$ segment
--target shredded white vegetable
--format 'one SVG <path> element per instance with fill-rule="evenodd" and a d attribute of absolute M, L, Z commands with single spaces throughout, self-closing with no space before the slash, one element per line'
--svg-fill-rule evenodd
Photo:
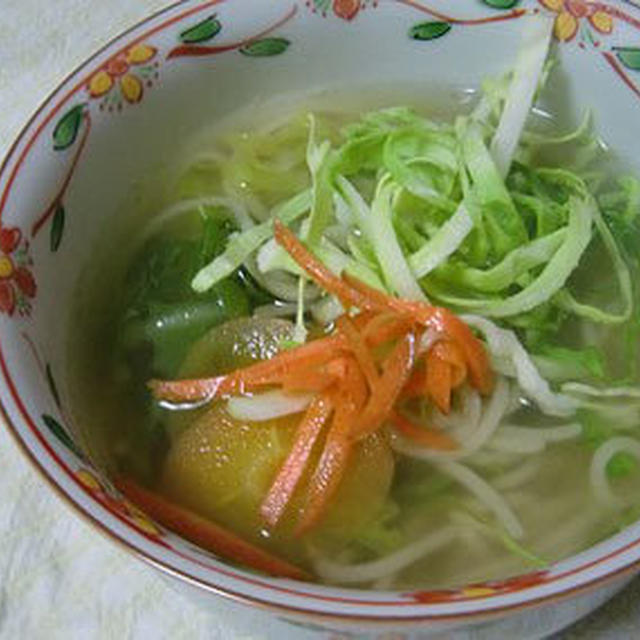
<path fill-rule="evenodd" d="M 312 394 L 289 394 L 279 390 L 274 390 L 251 396 L 242 396 L 230 398 L 227 403 L 227 409 L 230 415 L 237 420 L 257 422 L 265 421 L 302 412 L 309 405 L 313 398 Z"/>
<path fill-rule="evenodd" d="M 515 377 L 526 396 L 535 402 L 542 411 L 550 415 L 563 416 L 573 415 L 579 405 L 575 400 L 565 395 L 552 392 L 547 381 L 541 376 L 530 357 L 513 332 L 500 328 L 485 318 L 475 315 L 465 315 L 461 317 L 467 324 L 483 333 L 487 342 L 488 349 L 494 361 L 495 366 L 501 373 Z"/>
<path fill-rule="evenodd" d="M 501 119 L 491 145 L 491 153 L 503 179 L 507 176 L 516 149 L 520 141 L 525 124 L 530 112 L 534 97 L 544 70 L 544 65 L 550 45 L 554 24 L 553 17 L 540 13 L 530 19 L 526 25 L 515 68 L 514 77 L 511 83 Z"/>
<path fill-rule="evenodd" d="M 445 261 L 457 250 L 473 228 L 473 221 L 466 207 L 463 202 L 458 208 L 454 215 L 441 226 L 432 238 L 427 241 L 418 251 L 411 255 L 408 262 L 416 278 L 421 278 L 427 275 Z"/>

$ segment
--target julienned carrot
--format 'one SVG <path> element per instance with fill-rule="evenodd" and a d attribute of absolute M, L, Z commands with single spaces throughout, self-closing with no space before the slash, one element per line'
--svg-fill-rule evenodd
<path fill-rule="evenodd" d="M 346 378 L 336 396 L 334 417 L 329 429 L 322 454 L 310 482 L 307 498 L 300 520 L 295 530 L 296 535 L 302 535 L 311 529 L 322 519 L 346 472 L 354 444 L 350 436 L 354 423 L 366 400 L 366 382 L 354 359 Z"/>
<path fill-rule="evenodd" d="M 463 383 L 467 376 L 467 366 L 461 348 L 454 342 L 450 340 L 443 340 L 436 343 L 432 348 L 434 356 L 451 365 L 451 385 L 453 389 L 457 388 Z"/>
<path fill-rule="evenodd" d="M 194 543 L 226 558 L 274 576 L 303 580 L 309 580 L 313 578 L 305 571 L 240 538 L 233 533 L 217 524 L 173 503 L 154 492 L 145 489 L 129 478 L 122 477 L 114 483 L 120 491 L 133 502 L 141 507 L 150 517 Z"/>
<path fill-rule="evenodd" d="M 277 524 L 289 503 L 304 472 L 307 467 L 312 450 L 325 424 L 333 410 L 333 402 L 330 394 L 324 393 L 316 397 L 310 405 L 297 429 L 293 445 L 284 463 L 276 477 L 260 508 L 260 513 L 268 525 L 273 527 Z"/>
<path fill-rule="evenodd" d="M 261 361 L 225 376 L 173 381 L 151 380 L 148 385 L 157 399 L 173 402 L 192 402 L 206 399 L 211 400 L 219 396 L 243 393 L 268 385 L 279 384 L 286 375 L 303 367 L 310 367 L 322 365 L 338 355 L 349 346 L 344 335 L 338 334 L 310 342 L 297 348 L 281 352 L 269 360 Z"/>
<path fill-rule="evenodd" d="M 414 333 L 410 333 L 398 342 L 384 364 L 378 392 L 374 395 L 370 396 L 362 414 L 359 418 L 352 431 L 352 439 L 358 440 L 378 430 L 387 418 L 409 378 L 415 362 L 416 348 L 416 337 Z"/>
<path fill-rule="evenodd" d="M 366 299 L 366 308 L 381 312 L 390 311 L 402 314 L 407 314 L 413 317 L 422 324 L 427 325 L 436 308 L 424 302 L 408 300 L 394 297 L 378 289 L 372 287 L 345 272 L 341 275 L 343 283 Z"/>
<path fill-rule="evenodd" d="M 320 366 L 321 367 L 303 368 L 290 372 L 282 378 L 282 386 L 285 391 L 295 392 L 306 391 L 324 391 L 330 387 L 340 383 L 345 378 L 347 371 L 348 357 L 344 356 L 339 356 Z"/>
<path fill-rule="evenodd" d="M 449 451 L 457 449 L 459 445 L 447 434 L 434 428 L 422 427 L 415 425 L 403 415 L 395 411 L 390 414 L 390 418 L 396 428 L 400 433 L 416 443 L 429 448 L 444 451 Z"/>
<path fill-rule="evenodd" d="M 337 297 L 345 308 L 356 307 L 361 310 L 370 309 L 367 298 L 361 295 L 332 272 L 308 250 L 300 240 L 284 225 L 277 218 L 274 222 L 274 235 L 276 240 L 289 254 L 293 259 L 321 288 Z"/>
<path fill-rule="evenodd" d="M 450 412 L 452 384 L 452 375 L 451 373 L 452 365 L 438 356 L 434 349 L 431 349 L 426 356 L 426 370 L 425 393 L 434 403 L 442 413 L 447 414 Z"/>
<path fill-rule="evenodd" d="M 460 343 L 466 358 L 472 384 L 484 394 L 488 394 L 492 387 L 492 378 L 487 356 L 483 346 L 475 337 L 469 328 L 458 318 L 446 309 L 434 307 L 422 302 L 399 299 L 373 288 L 345 273 L 340 279 L 334 274 L 305 247 L 294 234 L 279 221 L 275 219 L 274 224 L 276 240 L 307 273 L 318 284 L 328 292 L 334 295 L 346 306 L 354 306 L 363 311 L 393 311 L 410 314 L 422 325 L 435 327 L 446 332 L 455 340 Z"/>
<path fill-rule="evenodd" d="M 457 388 L 463 383 L 467 376 L 468 369 L 461 349 L 454 341 L 442 341 L 435 344 L 433 348 L 436 354 L 442 359 L 449 363 L 452 367 L 452 387 Z"/>
<path fill-rule="evenodd" d="M 321 392 L 338 383 L 343 379 L 345 374 L 343 358 L 337 358 L 319 367 L 311 368 L 302 368 L 288 374 L 282 378 L 282 387 L 284 391 L 293 392 Z"/>
<path fill-rule="evenodd" d="M 373 346 L 401 337 L 411 330 L 416 324 L 409 315 L 392 312 L 388 312 L 378 314 L 371 319 L 361 331 L 366 342 Z"/>
<path fill-rule="evenodd" d="M 380 380 L 380 376 L 378 371 L 372 354 L 368 348 L 361 334 L 346 314 L 337 319 L 336 324 L 338 329 L 346 338 L 350 348 L 358 363 L 368 383 L 371 393 L 375 393 Z"/>
<path fill-rule="evenodd" d="M 469 375 L 472 385 L 484 395 L 488 395 L 491 391 L 493 386 L 493 377 L 487 353 L 485 347 L 473 334 L 470 328 L 458 317 L 446 309 L 439 307 L 432 321 L 434 327 L 441 327 L 445 333 L 458 344 L 462 351 L 469 371 Z"/>
<path fill-rule="evenodd" d="M 486 350 L 467 325 L 451 312 L 444 308 L 431 306 L 423 302 L 406 300 L 392 297 L 385 293 L 373 288 L 345 273 L 342 277 L 344 282 L 369 300 L 368 308 L 372 308 L 382 311 L 389 310 L 412 315 L 418 323 L 441 331 L 457 342 L 464 353 L 472 384 L 483 394 L 487 394 L 491 391 L 493 380 Z"/>
<path fill-rule="evenodd" d="M 401 391 L 401 398 L 406 399 L 420 397 L 425 395 L 426 383 L 426 373 L 424 365 L 424 360 L 420 359 L 414 368 L 408 380 Z"/>

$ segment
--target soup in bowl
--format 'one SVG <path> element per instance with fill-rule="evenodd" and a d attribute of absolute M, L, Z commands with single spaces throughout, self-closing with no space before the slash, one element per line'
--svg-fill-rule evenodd
<path fill-rule="evenodd" d="M 114 42 L 69 78 L 29 123 L 2 170 L 2 402 L 12 430 L 48 478 L 103 530 L 202 595 L 208 590 L 267 609 L 310 633 L 432 632 L 488 620 L 495 633 L 515 633 L 526 624 L 548 633 L 597 605 L 623 584 L 637 560 L 640 396 L 637 374 L 637 245 L 640 181 L 631 143 L 638 118 L 637 50 L 627 45 L 640 23 L 633 6 L 489 1 L 467 7 L 409 2 L 258 2 L 249 11 L 236 2 L 185 3 L 158 14 Z M 550 603 L 572 596 L 572 606 L 548 614 Z"/>

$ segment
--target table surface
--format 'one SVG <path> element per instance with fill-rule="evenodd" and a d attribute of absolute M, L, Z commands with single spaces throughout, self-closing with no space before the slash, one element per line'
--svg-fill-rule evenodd
<path fill-rule="evenodd" d="M 239 638 L 215 612 L 201 610 L 168 588 L 152 570 L 94 532 L 49 490 L 28 464 L 4 429 L 0 429 L 0 485 L 3 489 L 0 520 L 3 542 L 0 554 L 0 637 L 12 638 L 160 638 Z M 57 0 L 2 0 L 0 19 L 0 159 L 29 116 L 67 73 L 105 42 L 152 11 L 170 4 L 165 0 Z M 584 638 L 612 639 L 636 637 L 640 621 L 640 579 L 636 581 L 607 605 L 572 628 L 556 636 L 556 640 Z"/>

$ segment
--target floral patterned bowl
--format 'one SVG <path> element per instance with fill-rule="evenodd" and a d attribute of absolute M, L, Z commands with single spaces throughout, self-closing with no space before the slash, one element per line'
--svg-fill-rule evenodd
<path fill-rule="evenodd" d="M 640 523 L 582 553 L 534 574 L 442 591 L 372 592 L 332 588 L 264 577 L 226 564 L 152 522 L 137 507 L 121 497 L 86 457 L 73 435 L 79 431 L 70 412 L 66 346 L 72 321 L 69 310 L 75 286 L 97 245 L 101 233 L 138 181 L 169 162 L 188 136 L 239 107 L 268 98 L 400 82 L 427 89 L 431 86 L 474 87 L 485 74 L 502 71 L 513 57 L 524 22 L 540 11 L 555 20 L 555 34 L 565 76 L 551 96 L 566 105 L 591 105 L 602 136 L 640 171 L 635 147 L 640 128 L 640 3 L 630 0 L 379 0 L 209 0 L 177 3 L 114 40 L 66 79 L 26 126 L 0 169 L 0 401 L 10 430 L 50 484 L 103 532 L 164 572 L 211 606 L 212 600 L 231 609 L 234 622 L 280 638 L 295 629 L 297 637 L 350 637 L 407 638 L 447 632 L 447 637 L 537 637 L 564 626 L 604 601 L 629 580 L 640 560 Z"/>

